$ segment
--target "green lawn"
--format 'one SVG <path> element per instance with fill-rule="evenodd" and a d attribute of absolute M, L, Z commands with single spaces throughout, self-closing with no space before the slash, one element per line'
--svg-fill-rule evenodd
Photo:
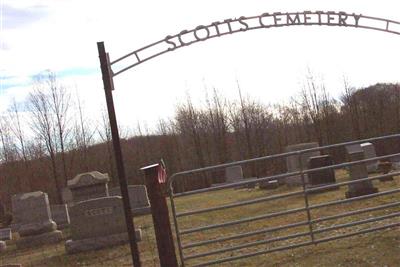
<path fill-rule="evenodd" d="M 399 266 L 400 256 L 400 233 L 399 228 L 393 228 L 329 242 L 271 253 L 217 265 L 215 266 Z M 24 266 L 130 266 L 130 253 L 128 245 L 73 255 L 66 255 L 63 243 L 26 250 L 16 250 L 14 245 L 10 241 L 8 250 L 0 256 L 0 264 L 21 262 Z M 178 218 L 180 230 L 214 224 L 296 208 L 304 207 L 304 198 L 300 195 L 277 200 Z M 246 189 L 229 189 L 199 194 L 175 199 L 178 212 L 210 207 L 277 194 L 286 193 L 300 188 L 289 188 L 284 185 L 274 190 Z M 303 211 L 288 215 L 239 224 L 231 226 L 183 235 L 182 240 L 183 244 L 208 240 L 303 221 L 307 219 L 307 213 Z M 251 242 L 285 236 L 299 232 L 309 232 L 308 224 L 291 229 L 255 235 L 249 237 L 185 249 L 185 256 L 207 252 Z M 157 251 L 152 223 L 151 216 L 143 216 L 135 219 L 135 224 L 143 228 L 143 240 L 139 244 L 143 266 L 158 266 Z M 400 201 L 399 193 L 375 198 L 313 210 L 310 215 L 313 219 L 353 210 Z M 226 252 L 187 261 L 188 266 L 198 263 L 221 258 L 241 255 L 247 253 L 310 241 L 310 235 L 241 249 L 234 252 Z M 400 206 L 318 223 L 313 226 L 314 230 L 352 221 L 400 211 Z M 354 227 L 335 230 L 326 233 L 314 234 L 316 239 L 340 234 L 400 221 L 398 217 L 382 221 L 360 225 Z M 339 190 L 311 195 L 308 200 L 310 205 L 342 199 L 348 186 L 344 186 Z M 374 185 L 382 191 L 398 188 L 400 181 L 400 177 L 395 177 L 395 181 L 384 182 L 374 181 Z M 336 171 L 337 181 L 344 181 L 348 179 L 346 170 Z M 67 230 L 64 234 L 68 238 L 69 234 Z"/>

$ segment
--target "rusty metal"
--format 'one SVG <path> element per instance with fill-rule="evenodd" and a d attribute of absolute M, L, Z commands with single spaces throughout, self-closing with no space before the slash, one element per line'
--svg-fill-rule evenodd
<path fill-rule="evenodd" d="M 161 267 L 177 267 L 178 265 L 170 221 L 169 216 L 168 207 L 162 186 L 166 183 L 165 177 L 166 177 L 165 169 L 161 166 L 165 164 L 153 164 L 140 169 L 145 172 L 145 181 L 151 207 L 154 229 L 157 242 L 157 245 L 160 262 Z"/>
<path fill-rule="evenodd" d="M 166 36 L 165 38 L 133 51 L 111 62 L 110 65 L 115 67 L 114 76 L 122 73 L 149 60 L 157 57 L 161 55 L 192 44 L 210 39 L 236 33 L 259 29 L 277 27 L 309 25 L 330 26 L 348 27 L 368 29 L 396 34 L 400 34 L 400 22 L 381 18 L 352 13 L 328 11 L 304 11 L 302 12 L 293 12 L 283 13 L 279 12 L 271 13 L 265 13 L 255 16 L 242 16 L 238 18 L 228 19 L 221 21 L 213 22 L 207 25 L 200 25 L 190 30 L 184 30 L 176 34 Z M 125 64 L 122 63 L 127 58 L 131 59 Z M 133 64 L 128 64 L 133 61 Z M 116 66 L 117 64 L 122 66 Z"/>
<path fill-rule="evenodd" d="M 106 53 L 103 41 L 97 43 L 100 61 L 105 94 L 106 99 L 113 144 L 115 159 L 123 203 L 125 217 L 129 239 L 130 246 L 133 264 L 136 267 L 141 267 L 139 252 L 135 236 L 135 228 L 131 208 L 130 206 L 128 190 L 123 160 L 117 123 L 113 100 L 112 91 L 114 88 L 113 79 L 110 68 L 108 53 Z"/>

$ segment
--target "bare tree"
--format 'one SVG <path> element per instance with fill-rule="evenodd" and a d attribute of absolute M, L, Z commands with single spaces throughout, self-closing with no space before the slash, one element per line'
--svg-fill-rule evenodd
<path fill-rule="evenodd" d="M 19 109 L 20 109 L 15 99 L 13 99 L 10 108 L 9 112 L 10 122 L 10 127 L 13 134 L 18 141 L 19 145 L 18 144 L 19 159 L 22 159 L 25 170 L 24 169 L 25 173 L 29 173 L 29 165 L 28 152 L 26 148 L 26 139 L 25 131 L 21 125 L 21 118 Z M 28 178 L 26 182 L 27 182 L 30 190 L 29 191 L 33 188 L 32 187 L 31 179 Z"/>
<path fill-rule="evenodd" d="M 59 180 L 59 175 L 58 175 L 56 158 L 57 150 L 57 127 L 56 120 L 53 113 L 49 96 L 46 92 L 42 84 L 39 79 L 33 92 L 29 96 L 29 108 L 31 115 L 30 126 L 33 132 L 37 135 L 38 139 L 42 142 L 46 148 L 49 157 L 51 162 L 51 168 L 53 177 L 57 191 L 57 198 L 60 204 L 62 203 L 62 199 L 61 195 L 62 185 Z"/>
<path fill-rule="evenodd" d="M 81 152 L 82 156 L 82 160 L 80 165 L 83 166 L 82 170 L 86 172 L 90 171 L 89 166 L 89 159 L 88 161 L 89 153 L 89 146 L 93 143 L 94 139 L 94 135 L 96 131 L 96 129 L 90 119 L 84 115 L 84 109 L 83 104 L 80 98 L 78 92 L 76 95 L 76 100 L 77 114 L 75 114 L 74 129 L 74 135 L 75 145 L 77 149 Z"/>

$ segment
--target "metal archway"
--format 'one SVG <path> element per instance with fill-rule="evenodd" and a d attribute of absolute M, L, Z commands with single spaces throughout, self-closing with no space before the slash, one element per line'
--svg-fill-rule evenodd
<path fill-rule="evenodd" d="M 109 55 L 105 49 L 103 41 L 97 43 L 107 106 L 112 136 L 117 170 L 123 203 L 133 262 L 135 267 L 141 266 L 139 256 L 138 248 L 135 239 L 135 229 L 132 219 L 132 215 L 129 202 L 129 198 L 126 178 L 115 111 L 114 106 L 112 92 L 114 89 L 113 78 L 118 75 L 149 60 L 178 49 L 198 42 L 235 33 L 244 32 L 252 30 L 276 27 L 295 26 L 312 26 L 310 25 L 349 27 L 367 29 L 385 32 L 400 35 L 400 22 L 392 20 L 352 13 L 329 11 L 305 11 L 301 12 L 293 12 L 283 13 L 279 12 L 271 13 L 264 13 L 260 15 L 226 19 L 222 21 L 213 22 L 207 25 L 200 25 L 190 30 L 184 30 L 176 34 L 166 36 L 165 38 L 140 48 L 110 62 Z"/>
<path fill-rule="evenodd" d="M 313 25 L 326 26 L 334 26 L 360 28 L 381 31 L 396 34 L 400 34 L 400 22 L 391 20 L 352 13 L 328 11 L 329 12 L 319 11 L 305 11 L 299 12 L 283 13 L 279 12 L 271 13 L 264 13 L 260 15 L 247 17 L 243 16 L 237 18 L 214 22 L 207 25 L 200 25 L 190 30 L 183 30 L 177 34 L 165 36 L 165 38 L 133 51 L 117 59 L 110 62 L 110 67 L 115 66 L 117 70 L 111 72 L 115 76 L 158 56 L 195 43 L 222 36 L 246 31 L 266 28 L 304 25 L 309 26 Z M 117 66 L 125 61 L 132 63 L 119 69 Z"/>

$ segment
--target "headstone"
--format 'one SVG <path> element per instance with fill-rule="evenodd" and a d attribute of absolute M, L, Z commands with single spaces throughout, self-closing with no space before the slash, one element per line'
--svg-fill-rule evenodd
<path fill-rule="evenodd" d="M 279 185 L 277 180 L 268 180 L 270 181 L 265 181 L 259 182 L 259 188 L 261 189 L 265 189 L 269 190 L 278 188 Z"/>
<path fill-rule="evenodd" d="M 395 170 L 399 170 L 400 168 L 400 155 L 392 157 L 391 156 L 390 160 L 392 163 L 392 168 Z"/>
<path fill-rule="evenodd" d="M 80 202 L 69 208 L 70 218 L 70 223 L 71 239 L 66 241 L 65 246 L 67 253 L 74 253 L 99 249 L 121 244 L 129 242 L 123 207 L 122 198 L 117 196 L 109 197 L 98 198 Z M 137 230 L 135 234 L 137 242 L 141 240 L 141 230 Z"/>
<path fill-rule="evenodd" d="M 257 182 L 255 180 L 258 178 L 247 178 L 245 179 L 253 180 L 253 182 L 251 182 L 247 183 L 244 187 L 248 189 L 254 189 L 256 186 Z"/>
<path fill-rule="evenodd" d="M 0 229 L 0 239 L 1 241 L 10 240 L 12 239 L 11 229 L 9 228 L 2 228 L 4 229 Z"/>
<path fill-rule="evenodd" d="M 67 187 L 66 187 L 64 188 L 63 188 L 61 192 L 63 203 L 69 205 L 73 205 L 73 198 L 71 190 Z"/>
<path fill-rule="evenodd" d="M 35 191 L 37 192 L 25 193 L 12 196 L 12 207 L 15 223 L 19 225 L 18 231 L 20 239 L 16 240 L 16 244 L 17 248 L 35 247 L 39 245 L 48 244 L 59 242 L 62 238 L 62 233 L 56 230 L 57 226 L 55 222 L 52 220 L 51 215 L 49 202 L 47 194 L 39 191 Z"/>
<path fill-rule="evenodd" d="M 2 241 L 0 241 L 0 253 L 6 250 L 7 247 L 6 242 Z"/>
<path fill-rule="evenodd" d="M 291 155 L 286 158 L 287 172 L 295 172 L 300 171 L 302 165 L 303 170 L 307 170 L 308 162 L 309 158 L 321 155 L 320 154 L 320 151 L 312 151 L 310 152 L 304 152 L 301 156 L 297 155 Z M 286 148 L 286 152 L 290 152 L 297 151 L 319 147 L 318 143 L 313 142 L 311 143 L 305 143 L 287 146 Z M 285 178 L 285 183 L 290 186 L 302 185 L 302 180 L 301 175 L 290 176 Z M 308 183 L 308 179 L 307 174 L 304 174 L 304 179 L 306 184 Z"/>
<path fill-rule="evenodd" d="M 322 186 L 335 184 L 336 182 L 334 169 L 327 169 L 315 171 L 308 173 L 308 183 L 307 188 L 313 188 Z M 333 161 L 330 155 L 322 155 L 321 156 L 311 157 L 308 163 L 308 170 L 312 169 L 330 166 L 333 165 Z M 311 193 L 317 193 L 332 190 L 336 190 L 340 187 L 336 186 L 337 187 L 332 187 L 328 188 L 309 192 Z"/>
<path fill-rule="evenodd" d="M 1 200 L 0 201 L 0 223 L 2 222 L 4 218 L 6 213 L 5 212 L 5 208 Z"/>
<path fill-rule="evenodd" d="M 142 185 L 129 185 L 128 188 L 129 199 L 132 212 L 133 216 L 143 215 L 145 214 L 149 214 L 151 213 L 151 209 L 147 193 L 146 186 Z M 120 187 L 115 187 L 110 189 L 109 190 L 109 195 L 112 196 L 121 196 L 121 192 Z"/>
<path fill-rule="evenodd" d="M 364 155 L 365 159 L 369 159 L 374 158 L 377 156 L 376 153 L 374 146 L 372 143 L 366 142 L 368 143 L 362 143 L 361 146 L 364 152 Z M 378 161 L 377 160 L 370 162 L 366 163 L 367 167 L 367 171 L 370 173 L 372 172 L 376 172 L 377 170 L 378 165 Z"/>
<path fill-rule="evenodd" d="M 107 173 L 103 174 L 97 171 L 88 172 L 76 175 L 74 178 L 68 181 L 68 187 L 71 191 L 73 199 L 74 204 L 75 204 L 81 201 L 97 198 L 109 196 L 107 183 L 109 182 L 109 177 Z"/>
<path fill-rule="evenodd" d="M 348 145 L 344 148 L 346 148 L 346 153 L 347 155 L 351 153 L 359 152 L 363 152 L 363 150 L 360 144 L 350 144 L 352 145 Z"/>
<path fill-rule="evenodd" d="M 374 187 L 371 181 L 359 181 L 361 182 L 350 184 L 348 186 L 348 190 L 345 194 L 347 199 L 349 198 L 376 193 L 378 192 L 378 189 Z M 367 168 L 365 163 L 360 163 L 355 165 L 349 166 L 350 179 L 353 181 L 360 179 L 367 178 L 368 174 Z M 350 161 L 354 161 L 364 160 L 364 155 L 363 150 L 359 152 L 354 152 L 348 154 Z"/>
<path fill-rule="evenodd" d="M 52 218 L 56 223 L 57 225 L 57 229 L 63 229 L 69 226 L 70 222 L 69 215 L 67 207 L 67 204 L 61 204 L 59 205 L 51 205 L 50 207 Z"/>
<path fill-rule="evenodd" d="M 384 161 L 386 162 L 379 162 L 378 165 L 378 170 L 384 174 L 388 174 L 391 171 L 392 167 L 392 162 L 388 161 Z M 390 175 L 390 176 L 383 177 L 379 179 L 382 182 L 388 181 L 392 181 L 394 180 L 393 176 Z"/>
<path fill-rule="evenodd" d="M 226 182 L 231 183 L 236 182 L 243 179 L 243 173 L 242 168 L 239 164 L 239 166 L 231 166 L 226 168 L 225 171 Z"/>

